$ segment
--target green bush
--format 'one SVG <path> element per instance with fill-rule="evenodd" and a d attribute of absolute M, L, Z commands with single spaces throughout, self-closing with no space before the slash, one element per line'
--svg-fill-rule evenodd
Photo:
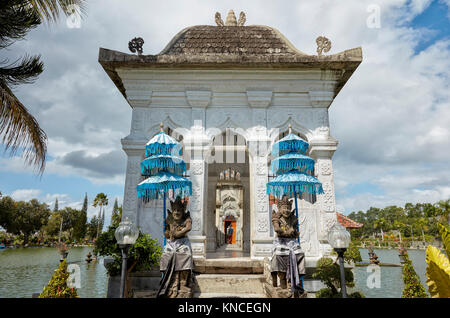
<path fill-rule="evenodd" d="M 142 271 L 155 269 L 153 268 L 159 265 L 159 261 L 162 254 L 162 249 L 156 239 L 152 239 L 150 235 L 140 232 L 135 244 L 130 249 L 127 264 L 127 268 L 132 268 L 132 271 Z M 113 257 L 114 261 L 106 265 L 107 271 L 110 276 L 120 275 L 122 264 L 122 258 L 121 251 L 114 236 L 116 227 L 109 227 L 107 232 L 102 233 L 96 242 L 95 241 L 94 253 L 103 256 L 108 256 Z"/>
<path fill-rule="evenodd" d="M 53 275 L 48 284 L 43 290 L 39 297 L 40 298 L 78 298 L 76 288 L 69 288 L 67 285 L 67 280 L 70 275 L 67 271 L 67 263 L 65 259 L 55 271 L 54 275 Z"/>
<path fill-rule="evenodd" d="M 404 287 L 402 294 L 402 298 L 426 298 L 427 295 L 423 286 L 420 281 L 419 277 L 415 271 L 411 261 L 407 252 L 405 254 L 405 262 L 402 271 L 403 275 Z"/>
<path fill-rule="evenodd" d="M 339 298 L 343 296 L 340 291 L 341 287 L 340 272 L 340 266 L 334 262 L 331 258 L 323 257 L 317 262 L 316 272 L 312 276 L 321 280 L 327 287 L 320 290 L 316 293 L 316 298 Z M 348 268 L 344 268 L 345 276 L 345 282 L 347 287 L 355 287 L 353 272 Z M 350 298 L 364 298 L 363 294 L 359 292 L 355 292 L 347 295 Z"/>
<path fill-rule="evenodd" d="M 358 245 L 356 242 L 352 241 L 344 254 L 344 260 L 349 263 L 354 262 L 354 263 L 358 262 L 362 262 L 362 258 L 359 250 Z M 337 253 L 333 250 L 331 254 L 337 256 Z"/>

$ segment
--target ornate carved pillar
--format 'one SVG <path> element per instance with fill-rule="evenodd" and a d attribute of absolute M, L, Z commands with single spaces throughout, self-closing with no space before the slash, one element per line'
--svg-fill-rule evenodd
<path fill-rule="evenodd" d="M 121 140 L 123 150 L 127 153 L 127 165 L 124 192 L 123 209 L 122 218 L 127 217 L 135 224 L 139 226 L 138 209 L 138 201 L 136 189 L 137 184 L 141 181 L 140 168 L 140 164 L 144 155 L 146 140 L 137 140 L 125 138 Z"/>
<path fill-rule="evenodd" d="M 185 154 L 189 157 L 188 161 L 190 166 L 190 178 L 192 182 L 192 195 L 189 200 L 189 204 L 188 208 L 191 214 L 192 222 L 192 229 L 189 233 L 189 238 L 191 243 L 194 256 L 205 257 L 206 253 L 206 220 L 208 184 L 208 166 L 206 160 L 207 149 L 209 149 L 209 140 L 205 133 L 204 127 L 200 126 L 194 126 L 184 137 Z"/>
<path fill-rule="evenodd" d="M 268 157 L 270 144 L 270 140 L 267 136 L 266 129 L 262 127 L 255 127 L 249 135 L 248 145 L 250 162 L 250 199 L 251 251 L 251 258 L 261 258 L 271 256 L 272 241 L 273 239 L 270 235 L 270 226 L 271 222 L 269 212 L 269 201 L 266 192 L 266 185 L 268 181 Z"/>
<path fill-rule="evenodd" d="M 337 222 L 336 213 L 336 206 L 334 186 L 334 180 L 332 164 L 332 157 L 337 147 L 338 142 L 334 138 L 330 137 L 326 140 L 312 140 L 310 154 L 316 161 L 315 166 L 315 172 L 316 176 L 322 183 L 324 194 L 318 196 L 315 205 L 319 205 L 319 212 L 320 216 L 318 221 L 318 238 L 321 244 L 322 253 L 326 255 L 331 251 L 331 247 L 328 243 L 327 235 L 330 228 Z"/>

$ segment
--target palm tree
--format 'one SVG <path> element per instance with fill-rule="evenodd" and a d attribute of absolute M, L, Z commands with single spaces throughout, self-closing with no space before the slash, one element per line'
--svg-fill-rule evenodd
<path fill-rule="evenodd" d="M 384 233 L 383 228 L 387 229 L 388 223 L 385 218 L 380 218 L 376 220 L 375 220 L 374 224 L 374 228 L 380 228 L 381 231 L 382 241 L 384 241 Z"/>
<path fill-rule="evenodd" d="M 97 239 L 99 235 L 103 227 L 102 220 L 103 218 L 104 220 L 104 214 L 102 214 L 103 206 L 107 206 L 108 204 L 108 200 L 107 195 L 106 195 L 103 193 L 98 193 L 96 197 L 93 202 L 93 206 L 95 207 L 99 206 L 100 208 L 98 218 L 98 222 Z"/>
<path fill-rule="evenodd" d="M 40 56 L 24 56 L 11 63 L 6 59 L 0 61 L 0 136 L 2 135 L 2 142 L 11 156 L 22 151 L 22 156 L 27 164 L 35 166 L 40 173 L 44 172 L 47 147 L 47 136 L 33 116 L 14 94 L 12 88 L 17 85 L 33 83 L 43 71 L 43 64 L 40 60 Z M 80 7 L 80 13 L 84 11 L 85 0 L 0 0 L 0 49 L 5 49 L 16 41 L 24 39 L 25 35 L 44 21 L 48 23 L 56 22 L 62 11 L 67 17 L 74 5 Z"/>

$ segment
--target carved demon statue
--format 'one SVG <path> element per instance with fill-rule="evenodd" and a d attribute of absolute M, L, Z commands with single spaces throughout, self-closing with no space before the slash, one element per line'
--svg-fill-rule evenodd
<path fill-rule="evenodd" d="M 166 225 L 164 234 L 167 240 L 160 263 L 160 269 L 164 274 L 157 297 L 182 298 L 187 298 L 192 297 L 193 283 L 193 264 L 192 251 L 189 239 L 186 234 L 191 230 L 192 222 L 189 211 L 186 212 L 187 202 L 183 202 L 179 196 L 175 200 L 170 202 L 172 211 L 168 210 L 168 215 L 166 219 Z"/>
<path fill-rule="evenodd" d="M 305 274 L 305 258 L 297 239 L 299 234 L 298 231 L 298 221 L 295 214 L 292 209 L 292 203 L 286 195 L 281 200 L 277 200 L 277 204 L 278 212 L 274 213 L 272 219 L 273 228 L 277 235 L 273 243 L 271 263 L 271 271 L 273 287 L 287 291 L 287 281 L 290 282 L 292 294 L 299 295 L 305 294 L 300 280 Z M 280 282 L 280 286 L 278 288 L 278 278 Z"/>

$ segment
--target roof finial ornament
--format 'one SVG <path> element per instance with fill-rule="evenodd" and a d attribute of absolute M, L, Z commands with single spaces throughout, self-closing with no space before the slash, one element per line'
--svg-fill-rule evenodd
<path fill-rule="evenodd" d="M 235 14 L 233 10 L 230 10 L 227 15 L 226 22 L 224 23 L 219 12 L 216 12 L 215 17 L 215 21 L 217 25 L 222 27 L 225 26 L 244 26 L 244 25 L 246 21 L 246 17 L 245 12 L 241 11 L 239 16 L 239 20 L 237 22 Z"/>
<path fill-rule="evenodd" d="M 221 14 L 218 12 L 216 12 L 215 17 L 215 21 L 218 27 L 219 26 L 224 26 L 224 23 L 221 17 Z"/>
<path fill-rule="evenodd" d="M 246 21 L 246 16 L 244 12 L 242 11 L 241 10 L 238 22 L 238 26 L 244 26 L 244 25 Z"/>
<path fill-rule="evenodd" d="M 331 41 L 327 38 L 323 36 L 319 36 L 316 40 L 317 46 L 317 52 L 320 57 L 322 54 L 322 52 L 328 52 L 331 48 Z"/>
<path fill-rule="evenodd" d="M 143 53 L 143 48 L 144 40 L 140 37 L 135 37 L 137 38 L 133 38 L 130 42 L 129 40 L 128 46 L 129 50 L 133 53 L 137 52 L 139 56 L 140 55 Z"/>
<path fill-rule="evenodd" d="M 225 26 L 237 26 L 237 22 L 235 14 L 233 10 L 229 10 L 228 14 L 226 19 Z"/>
<path fill-rule="evenodd" d="M 162 121 L 160 124 L 160 132 L 163 132 L 164 130 L 164 125 Z"/>

